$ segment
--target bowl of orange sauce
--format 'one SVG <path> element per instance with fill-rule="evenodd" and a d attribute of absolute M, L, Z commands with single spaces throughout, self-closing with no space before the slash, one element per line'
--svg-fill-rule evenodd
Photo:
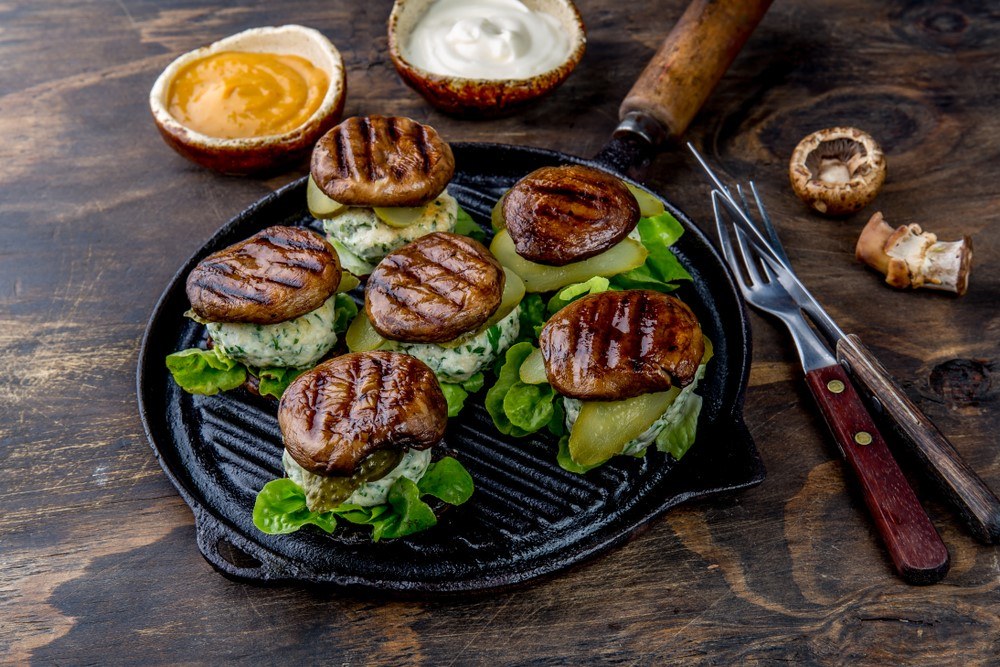
<path fill-rule="evenodd" d="M 234 175 L 267 171 L 305 158 L 319 137 L 341 120 L 346 94 L 346 81 L 343 60 L 334 45 L 316 30 L 296 25 L 250 29 L 187 53 L 174 60 L 157 79 L 150 93 L 150 107 L 157 126 L 166 143 L 186 158 L 206 167 Z"/>

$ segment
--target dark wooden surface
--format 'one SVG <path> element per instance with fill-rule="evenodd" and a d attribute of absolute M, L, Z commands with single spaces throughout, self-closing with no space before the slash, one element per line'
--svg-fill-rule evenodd
<path fill-rule="evenodd" d="M 216 574 L 196 551 L 191 514 L 163 475 L 141 431 L 133 378 L 138 344 L 153 304 L 175 269 L 228 218 L 302 171 L 261 179 L 223 177 L 197 168 L 171 152 L 158 137 L 147 110 L 147 92 L 164 65 L 184 51 L 251 26 L 297 22 L 320 29 L 340 47 L 348 68 L 347 113 L 398 113 L 432 123 L 448 140 L 495 140 L 594 154 L 615 125 L 617 105 L 684 7 L 682 2 L 580 0 L 591 42 L 576 73 L 553 97 L 519 116 L 491 122 L 461 122 L 437 115 L 399 81 L 385 53 L 387 0 L 255 3 L 45 1 L 0 3 L 0 558 L 0 662 L 49 664 L 287 662 L 351 664 L 812 663 L 996 664 L 1000 650 L 1000 553 L 973 540 L 936 490 L 902 462 L 951 553 L 952 569 L 941 585 L 911 588 L 896 577 L 866 513 L 860 492 L 836 454 L 809 395 L 785 332 L 754 315 L 755 353 L 745 416 L 769 469 L 767 482 L 745 494 L 677 509 L 625 547 L 554 578 L 511 592 L 446 601 L 401 601 L 289 586 L 269 589 L 232 582 Z M 988 2 L 777 1 L 687 135 L 733 177 L 757 179 L 800 275 L 846 330 L 857 332 L 988 483 L 1000 488 L 998 345 L 1000 330 L 1000 9 Z M 888 155 L 888 182 L 874 206 L 843 221 L 820 220 L 794 198 L 787 183 L 786 161 L 798 138 L 835 123 L 857 125 L 879 139 Z M 968 296 L 894 292 L 853 259 L 853 241 L 876 207 L 894 224 L 917 221 L 946 239 L 971 234 L 977 254 Z M 647 180 L 706 227 L 710 216 L 707 187 L 688 156 L 678 150 L 656 160 Z"/>

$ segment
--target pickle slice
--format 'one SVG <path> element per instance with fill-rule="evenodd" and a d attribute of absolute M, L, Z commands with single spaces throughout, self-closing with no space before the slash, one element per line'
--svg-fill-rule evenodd
<path fill-rule="evenodd" d="M 503 204 L 506 196 L 506 192 L 497 202 L 493 208 L 491 214 L 491 223 L 495 233 L 506 228 L 502 210 Z"/>
<path fill-rule="evenodd" d="M 417 207 L 374 207 L 373 209 L 377 217 L 388 225 L 395 228 L 405 228 L 418 222 L 423 216 L 427 206 L 421 206 Z"/>
<path fill-rule="evenodd" d="M 641 243 L 633 239 L 627 238 L 602 253 L 590 258 L 561 266 L 549 266 L 529 261 L 517 255 L 513 241 L 507 231 L 503 230 L 497 233 L 489 248 L 501 264 L 513 270 L 523 280 L 527 293 L 553 291 L 574 283 L 583 282 L 595 276 L 609 277 L 640 267 L 645 261 L 649 252 Z"/>
<path fill-rule="evenodd" d="M 325 493 L 323 500 L 324 511 L 336 507 L 349 498 L 359 488 L 365 484 L 382 478 L 398 465 L 403 456 L 403 451 L 398 450 L 380 450 L 373 453 L 361 461 L 356 471 L 351 476 L 331 476 L 323 479 L 323 485 Z"/>
<path fill-rule="evenodd" d="M 349 350 L 352 352 L 366 352 L 380 348 L 388 342 L 373 328 L 364 309 L 362 308 L 349 327 L 345 336 L 345 340 Z"/>
<path fill-rule="evenodd" d="M 627 183 L 624 184 L 635 197 L 639 205 L 641 217 L 654 217 L 662 214 L 666 211 L 663 203 L 653 195 L 646 191 Z"/>
<path fill-rule="evenodd" d="M 519 369 L 519 375 L 521 382 L 533 385 L 547 383 L 548 381 L 545 369 L 544 359 L 541 353 L 540 349 L 534 349 L 522 363 Z"/>
<path fill-rule="evenodd" d="M 308 178 L 307 193 L 307 205 L 311 215 L 315 218 L 320 219 L 327 219 L 333 217 L 348 207 L 332 199 L 322 192 L 311 176 Z"/>
<path fill-rule="evenodd" d="M 442 347 L 450 349 L 457 347 L 467 340 L 476 336 L 505 318 L 519 305 L 525 294 L 524 282 L 510 268 L 504 267 L 505 277 L 505 285 L 500 304 L 497 310 L 482 326 L 473 333 L 460 335 L 456 339 L 438 344 Z"/>
<path fill-rule="evenodd" d="M 351 273 L 347 271 L 342 271 L 342 276 L 337 291 L 339 293 L 344 293 L 348 292 L 356 287 L 360 284 L 360 280 Z"/>
<path fill-rule="evenodd" d="M 568 446 L 571 459 L 582 466 L 599 465 L 622 451 L 625 445 L 646 431 L 670 406 L 681 392 L 680 388 L 674 387 L 667 391 L 645 394 L 620 401 L 587 401 L 582 403 L 581 410 L 570 434 Z"/>

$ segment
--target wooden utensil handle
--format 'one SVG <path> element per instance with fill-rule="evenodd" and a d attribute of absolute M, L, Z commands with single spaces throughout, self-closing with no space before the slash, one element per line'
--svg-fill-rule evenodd
<path fill-rule="evenodd" d="M 1000 500 L 978 475 L 965 462 L 952 444 L 902 390 L 878 360 L 856 335 L 851 334 L 837 342 L 837 359 L 847 363 L 853 376 L 862 384 L 865 391 L 877 400 L 903 437 L 904 441 L 916 455 L 942 491 L 957 508 L 970 531 L 980 540 L 988 544 L 1000 542 Z"/>
<path fill-rule="evenodd" d="M 865 501 L 899 574 L 909 583 L 928 584 L 937 582 L 948 572 L 950 554 L 897 464 L 843 368 L 839 364 L 811 371 L 806 374 L 808 384 L 838 445 L 859 480 Z"/>
<path fill-rule="evenodd" d="M 619 108 L 619 119 L 623 120 L 632 112 L 648 115 L 658 121 L 669 137 L 676 138 L 682 134 L 734 59 L 769 7 L 773 0 L 693 0 L 631 89 Z"/>

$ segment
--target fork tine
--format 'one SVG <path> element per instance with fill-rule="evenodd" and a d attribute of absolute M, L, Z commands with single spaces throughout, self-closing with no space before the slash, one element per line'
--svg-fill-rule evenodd
<path fill-rule="evenodd" d="M 760 262 L 756 253 L 751 248 L 745 233 L 740 227 L 736 226 L 734 229 L 736 238 L 744 264 L 749 275 L 752 284 L 757 285 L 764 283 L 758 268 Z"/>
<path fill-rule="evenodd" d="M 772 242 L 772 246 L 776 253 L 786 266 L 790 266 L 790 262 L 771 219 L 763 205 L 762 199 L 752 179 L 749 183 L 750 188 L 766 232 Z"/>
<path fill-rule="evenodd" d="M 724 259 L 730 266 L 736 272 L 733 266 L 733 250 L 726 226 L 723 219 L 723 213 L 719 205 L 721 194 L 718 190 L 713 189 L 711 193 L 711 197 L 714 215 L 716 223 L 716 229 Z"/>

